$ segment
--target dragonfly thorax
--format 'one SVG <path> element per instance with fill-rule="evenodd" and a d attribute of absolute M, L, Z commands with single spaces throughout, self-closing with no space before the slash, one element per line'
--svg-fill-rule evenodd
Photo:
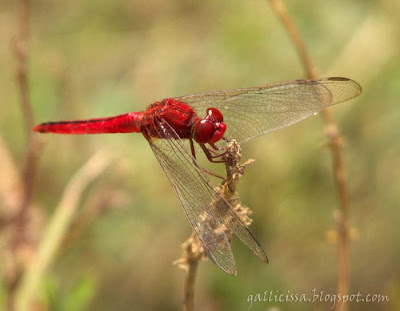
<path fill-rule="evenodd" d="M 223 115 L 218 109 L 214 108 L 208 108 L 206 117 L 202 119 L 196 117 L 193 127 L 193 137 L 196 142 L 201 143 L 211 143 L 213 144 L 222 139 L 226 130 L 226 126 L 223 122 Z"/>

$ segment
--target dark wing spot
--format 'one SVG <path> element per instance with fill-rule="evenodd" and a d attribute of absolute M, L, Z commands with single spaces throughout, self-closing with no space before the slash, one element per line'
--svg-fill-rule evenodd
<path fill-rule="evenodd" d="M 349 78 L 341 77 L 330 77 L 326 80 L 337 81 L 350 81 L 350 80 Z"/>

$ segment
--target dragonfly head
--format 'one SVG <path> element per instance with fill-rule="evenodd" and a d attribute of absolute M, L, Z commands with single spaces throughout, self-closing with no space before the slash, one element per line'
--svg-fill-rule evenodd
<path fill-rule="evenodd" d="M 195 122 L 193 128 L 193 137 L 196 142 L 201 143 L 215 143 L 221 139 L 222 139 L 226 130 L 226 126 L 223 122 L 223 115 L 218 109 L 214 108 L 208 108 L 206 117 L 202 119 L 198 118 Z"/>

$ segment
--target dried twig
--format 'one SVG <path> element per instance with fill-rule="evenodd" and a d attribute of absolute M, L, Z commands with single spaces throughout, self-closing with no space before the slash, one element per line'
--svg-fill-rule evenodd
<path fill-rule="evenodd" d="M 103 152 L 99 152 L 90 159 L 73 177 L 66 187 L 62 197 L 55 211 L 43 233 L 43 239 L 40 244 L 38 249 L 35 253 L 21 281 L 16 297 L 17 310 L 22 311 L 29 310 L 29 306 L 36 293 L 36 291 L 42 277 L 54 258 L 54 256 L 68 229 L 78 205 L 82 193 L 89 183 L 105 170 L 111 161 L 110 157 Z"/>
<path fill-rule="evenodd" d="M 24 237 L 24 226 L 26 222 L 27 211 L 30 205 L 33 186 L 33 180 L 36 168 L 36 157 L 38 146 L 38 142 L 31 130 L 34 125 L 34 121 L 32 108 L 29 96 L 28 69 L 29 23 L 30 11 L 29 0 L 19 0 L 17 3 L 17 32 L 14 41 L 14 54 L 17 61 L 17 68 L 16 75 L 24 124 L 26 133 L 26 144 L 27 148 L 23 167 L 22 178 L 23 188 L 20 206 L 16 220 L 16 231 L 13 243 L 14 249 L 17 249 L 19 245 L 23 243 Z"/>
<path fill-rule="evenodd" d="M 227 177 L 220 185 L 215 188 L 215 191 L 229 203 L 233 207 L 235 211 L 241 218 L 246 225 L 250 225 L 252 221 L 249 217 L 251 214 L 251 210 L 247 207 L 241 204 L 239 196 L 236 192 L 236 186 L 246 167 L 254 162 L 252 159 L 248 160 L 243 164 L 239 164 L 241 157 L 241 151 L 240 146 L 234 141 L 228 142 L 227 152 L 224 156 L 224 160 L 226 161 L 226 169 Z M 176 264 L 185 271 L 183 310 L 186 311 L 194 311 L 194 305 L 195 283 L 198 265 L 200 261 L 206 257 L 204 250 L 194 231 L 190 238 L 183 243 L 182 247 L 184 251 L 182 257 L 173 263 Z M 230 242 L 232 239 L 233 233 L 227 227 L 224 232 Z"/>
<path fill-rule="evenodd" d="M 184 251 L 182 257 L 173 263 L 178 265 L 181 269 L 185 271 L 184 289 L 183 304 L 183 311 L 194 311 L 194 306 L 195 284 L 196 279 L 198 264 L 205 256 L 204 250 L 202 246 L 195 233 L 193 232 L 190 238 L 183 243 L 182 247 Z"/>
<path fill-rule="evenodd" d="M 18 0 L 16 3 L 16 33 L 13 42 L 13 50 L 17 63 L 16 76 L 16 80 L 20 98 L 21 107 L 26 134 L 26 148 L 23 166 L 21 174 L 21 193 L 15 218 L 12 220 L 15 225 L 13 229 L 13 233 L 10 240 L 10 245 L 14 258 L 15 264 L 9 274 L 10 276 L 7 280 L 7 310 L 14 310 L 14 293 L 20 277 L 23 272 L 20 255 L 23 251 L 26 245 L 26 225 L 28 221 L 28 214 L 32 195 L 33 183 L 36 167 L 36 156 L 38 148 L 37 140 L 32 134 L 31 129 L 34 124 L 33 114 L 29 94 L 28 71 L 29 31 L 29 25 L 30 9 L 29 0 Z"/>
<path fill-rule="evenodd" d="M 330 110 L 325 109 L 321 112 L 324 123 L 324 130 L 329 142 L 330 149 L 333 157 L 333 167 L 335 174 L 336 185 L 340 201 L 340 209 L 337 221 L 338 241 L 338 267 L 337 294 L 347 294 L 349 286 L 349 279 L 348 275 L 349 271 L 348 252 L 349 240 L 348 229 L 349 215 L 349 207 L 348 188 L 346 178 L 346 172 L 344 164 L 343 156 L 341 151 L 343 139 L 339 132 Z M 315 78 L 317 74 L 305 47 L 301 39 L 294 23 L 280 0 L 270 0 L 273 10 L 282 21 L 287 31 L 295 46 L 297 52 L 299 56 L 305 72 L 308 78 Z M 341 310 L 346 311 L 347 307 L 345 304 Z"/>

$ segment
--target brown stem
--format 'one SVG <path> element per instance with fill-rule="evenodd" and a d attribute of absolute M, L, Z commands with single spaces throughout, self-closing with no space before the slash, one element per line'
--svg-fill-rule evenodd
<path fill-rule="evenodd" d="M 24 226 L 31 199 L 33 186 L 33 182 L 36 166 L 36 160 L 37 142 L 31 129 L 34 125 L 33 113 L 29 96 L 28 70 L 28 66 L 29 24 L 30 6 L 29 0 L 19 0 L 17 3 L 17 33 L 14 40 L 14 52 L 17 63 L 16 78 L 18 87 L 23 118 L 26 134 L 26 143 L 27 149 L 25 153 L 25 157 L 22 175 L 23 189 L 23 193 L 16 221 L 17 230 L 14 242 L 14 249 L 22 242 L 24 234 Z"/>
<path fill-rule="evenodd" d="M 329 141 L 329 144 L 333 159 L 333 167 L 335 174 L 335 180 L 340 202 L 340 207 L 339 216 L 337 220 L 338 234 L 338 264 L 337 287 L 337 294 L 347 294 L 349 287 L 349 262 L 348 257 L 349 249 L 348 221 L 349 223 L 349 203 L 348 188 L 346 178 L 346 172 L 341 148 L 343 139 L 340 134 L 332 114 L 330 110 L 325 109 L 321 112 L 324 124 L 325 132 Z M 313 65 L 303 42 L 300 37 L 296 27 L 290 16 L 286 10 L 281 0 L 270 0 L 273 10 L 281 20 L 289 35 L 292 40 L 304 69 L 306 76 L 311 79 L 316 77 L 316 71 Z M 337 307 L 343 311 L 347 311 L 347 305 Z"/>
<path fill-rule="evenodd" d="M 249 208 L 241 204 L 239 196 L 236 191 L 236 186 L 246 167 L 255 161 L 251 159 L 240 165 L 241 155 L 241 150 L 239 145 L 234 141 L 229 141 L 227 147 L 227 151 L 224 156 L 227 176 L 225 180 L 217 187 L 213 189 L 228 202 L 246 225 L 251 225 L 251 220 L 248 216 L 252 213 Z M 176 264 L 185 271 L 183 311 L 194 311 L 194 304 L 195 284 L 198 266 L 199 262 L 206 257 L 204 250 L 195 233 L 193 232 L 190 238 L 184 242 L 183 246 L 184 252 L 182 257 L 173 263 Z M 229 241 L 231 241 L 233 233 L 229 228 L 225 228 L 225 233 Z"/>
<path fill-rule="evenodd" d="M 194 310 L 194 301 L 195 283 L 199 261 L 195 260 L 189 263 L 188 264 L 188 270 L 185 277 L 184 287 L 184 291 L 183 310 L 186 311 L 190 311 Z"/>
<path fill-rule="evenodd" d="M 35 165 L 35 145 L 31 130 L 33 126 L 33 114 L 30 102 L 29 95 L 27 59 L 28 59 L 29 17 L 29 0 L 20 0 L 16 2 L 17 4 L 17 31 L 14 40 L 14 53 L 17 63 L 16 78 L 20 99 L 21 107 L 26 134 L 26 145 L 27 147 L 21 179 L 23 184 L 22 196 L 16 219 L 16 231 L 14 236 L 12 245 L 14 250 L 19 246 L 23 239 L 24 224 L 26 223 L 26 217 L 32 192 L 32 188 Z"/>
<path fill-rule="evenodd" d="M 13 234 L 10 241 L 13 254 L 16 263 L 15 268 L 8 283 L 7 302 L 7 306 L 8 310 L 14 310 L 14 297 L 15 289 L 22 274 L 22 265 L 18 254 L 25 242 L 25 226 L 28 220 L 28 212 L 32 196 L 33 180 L 35 173 L 36 165 L 37 142 L 32 134 L 31 129 L 34 124 L 33 112 L 30 101 L 29 94 L 28 72 L 29 30 L 30 4 L 29 0 L 18 0 L 16 3 L 16 33 L 13 42 L 13 50 L 17 65 L 16 72 L 16 79 L 25 129 L 26 133 L 26 144 L 27 148 L 25 152 L 23 168 L 21 174 L 22 193 L 15 219 L 15 226 Z"/>
<path fill-rule="evenodd" d="M 186 258 L 186 265 L 185 269 L 186 271 L 184 283 L 184 289 L 183 306 L 182 311 L 193 311 L 194 309 L 195 284 L 197 272 L 199 262 L 204 256 L 199 250 L 199 242 L 194 232 L 193 232 L 190 239 L 188 239 L 192 241 L 188 243 L 184 246 L 186 255 L 185 260 Z"/>
<path fill-rule="evenodd" d="M 183 311 L 193 311 L 194 309 L 194 299 L 195 287 L 195 283 L 199 261 L 194 260 L 190 263 L 188 263 L 188 270 L 185 277 L 184 286 L 184 294 L 183 307 Z"/>

